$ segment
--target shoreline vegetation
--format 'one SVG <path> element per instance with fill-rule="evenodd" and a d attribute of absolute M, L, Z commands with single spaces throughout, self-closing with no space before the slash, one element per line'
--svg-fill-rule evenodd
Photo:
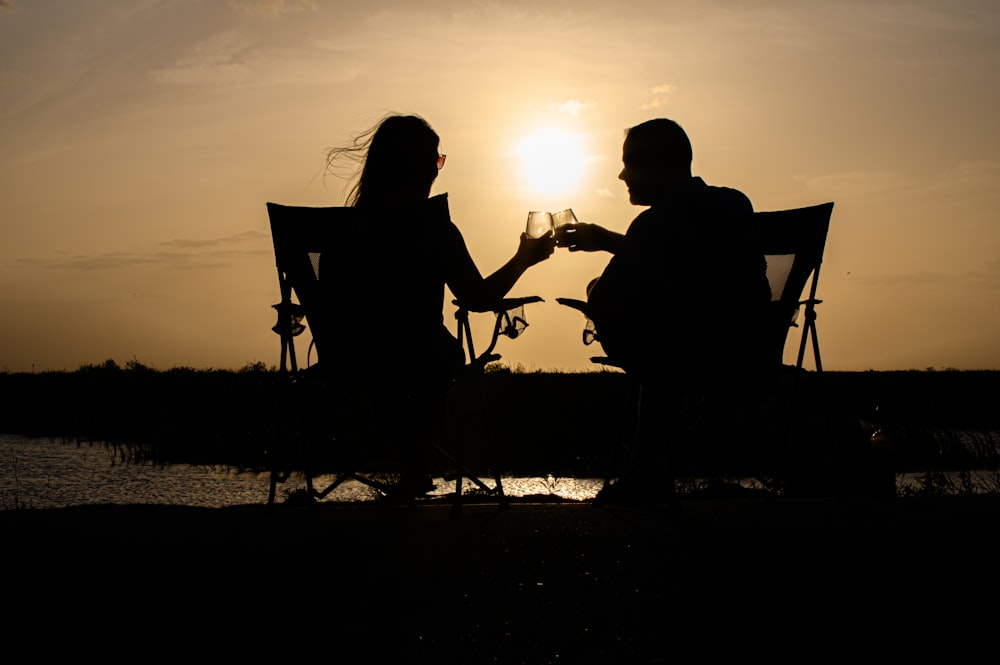
<path fill-rule="evenodd" d="M 27 373 L 0 372 L 5 407 L 0 414 L 0 432 L 109 446 L 125 463 L 211 465 L 252 473 L 270 469 L 272 451 L 281 434 L 283 377 L 276 369 L 257 362 L 236 370 L 177 368 L 159 371 L 132 360 L 123 366 L 111 360 L 70 371 Z M 924 473 L 923 493 L 1000 493 L 1000 409 L 994 397 L 1000 393 L 1000 370 L 920 370 L 848 372 L 803 372 L 797 413 L 805 418 L 807 434 L 789 458 L 803 473 L 818 478 L 828 475 L 830 450 L 841 459 L 833 482 L 852 488 L 868 488 L 875 465 L 889 462 L 896 473 Z M 455 400 L 452 422 L 463 431 L 476 431 L 501 453 L 501 474 L 603 477 L 611 442 L 623 438 L 631 391 L 626 376 L 614 370 L 574 373 L 527 371 L 498 363 L 488 367 L 482 379 L 486 411 L 479 410 L 465 391 Z M 873 444 L 872 434 L 878 426 L 891 433 L 891 449 Z M 468 449 L 470 466 L 485 465 L 474 445 Z"/>

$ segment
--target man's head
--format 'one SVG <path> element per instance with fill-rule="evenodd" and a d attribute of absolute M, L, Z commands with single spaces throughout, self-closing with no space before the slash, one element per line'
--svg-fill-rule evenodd
<path fill-rule="evenodd" d="M 673 120 L 660 118 L 647 121 L 627 130 L 623 148 L 623 168 L 618 177 L 626 183 L 629 190 L 631 203 L 638 205 L 652 205 L 671 185 L 689 179 L 691 175 L 692 149 L 689 139 L 684 130 Z"/>

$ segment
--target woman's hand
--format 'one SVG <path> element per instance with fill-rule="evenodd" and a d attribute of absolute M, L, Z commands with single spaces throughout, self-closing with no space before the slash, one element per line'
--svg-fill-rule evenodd
<path fill-rule="evenodd" d="M 454 290 L 458 285 L 449 283 L 453 293 L 462 300 L 465 307 L 472 311 L 484 312 L 495 308 L 497 304 L 510 290 L 528 268 L 547 259 L 554 253 L 556 240 L 553 236 L 534 239 L 522 231 L 517 251 L 503 266 L 484 279 L 479 286 L 461 293 Z"/>

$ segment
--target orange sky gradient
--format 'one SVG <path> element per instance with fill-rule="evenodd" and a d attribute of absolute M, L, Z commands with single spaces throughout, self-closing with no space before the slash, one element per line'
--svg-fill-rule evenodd
<path fill-rule="evenodd" d="M 386 2 L 131 0 L 99 2 L 0 0 L 0 199 L 4 208 L 0 266 L 0 371 L 76 370 L 80 365 L 134 360 L 152 367 L 233 368 L 279 361 L 272 306 L 279 299 L 265 201 L 296 205 L 340 205 L 345 181 L 323 173 L 325 148 L 341 144 L 388 112 L 420 113 L 439 132 L 448 160 L 433 193 L 449 192 L 453 216 L 484 274 L 512 255 L 528 211 L 573 208 L 579 218 L 622 231 L 641 209 L 630 205 L 618 176 L 623 129 L 659 115 L 677 120 L 692 136 L 695 176 L 744 191 L 760 211 L 836 202 L 822 275 L 818 327 L 825 370 L 1000 369 L 1000 84 L 1000 5 L 984 0 L 889 2 L 739 1 L 539 2 Z M 585 371 L 599 349 L 581 344 L 582 316 L 554 302 L 558 296 L 583 298 L 586 282 L 600 273 L 609 255 L 559 252 L 527 273 L 510 295 L 539 295 L 546 301 L 528 307 L 525 336 L 500 342 L 504 363 L 529 370 Z M 406 323 L 400 320 L 400 357 L 410 353 Z M 378 229 L 372 229 L 371 261 L 379 261 Z M 491 321 L 478 321 L 480 341 Z"/>

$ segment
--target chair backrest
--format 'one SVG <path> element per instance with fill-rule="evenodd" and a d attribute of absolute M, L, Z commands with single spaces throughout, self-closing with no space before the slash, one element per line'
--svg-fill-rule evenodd
<path fill-rule="evenodd" d="M 790 328 L 799 326 L 799 313 L 804 306 L 803 329 L 796 366 L 802 367 L 807 339 L 811 334 L 817 369 L 822 369 L 815 332 L 815 305 L 821 303 L 816 298 L 818 280 L 834 203 L 829 202 L 818 205 L 794 209 L 756 212 L 754 218 L 757 237 L 767 261 L 767 273 L 772 293 L 772 303 L 769 325 L 773 326 L 769 337 L 772 341 L 771 351 L 779 365 L 782 361 L 784 350 Z"/>
<path fill-rule="evenodd" d="M 312 342 L 319 354 L 322 344 L 322 318 L 319 314 L 320 301 L 318 271 L 319 256 L 341 237 L 344 229 L 356 228 L 361 222 L 359 209 L 351 207 L 317 207 L 289 206 L 268 202 L 267 206 L 280 288 L 281 302 L 273 306 L 278 312 L 278 321 L 272 329 L 282 337 L 281 369 L 297 370 L 293 338 L 304 331 L 301 320 L 305 318 L 312 336 Z"/>

